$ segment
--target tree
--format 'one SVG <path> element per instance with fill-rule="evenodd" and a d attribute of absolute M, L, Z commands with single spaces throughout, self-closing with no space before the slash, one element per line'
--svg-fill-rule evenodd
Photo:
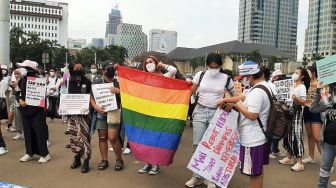
<path fill-rule="evenodd" d="M 205 65 L 205 57 L 197 57 L 199 58 L 194 58 L 190 61 L 190 65 L 193 70 L 193 72 L 195 72 L 197 68 Z"/>
<path fill-rule="evenodd" d="M 94 64 L 95 58 L 95 53 L 94 49 L 90 48 L 84 48 L 79 52 L 78 52 L 76 56 L 78 61 L 79 61 L 84 65 L 82 66 L 89 67 L 93 62 Z"/>
<path fill-rule="evenodd" d="M 256 62 L 257 63 L 260 65 L 264 64 L 263 63 L 263 59 L 259 51 L 260 50 L 256 50 L 252 51 L 249 55 L 248 53 L 248 57 L 247 60 Z"/>

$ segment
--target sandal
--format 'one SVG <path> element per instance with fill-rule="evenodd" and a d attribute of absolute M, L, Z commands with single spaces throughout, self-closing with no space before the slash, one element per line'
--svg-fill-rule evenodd
<path fill-rule="evenodd" d="M 108 161 L 106 160 L 102 160 L 98 165 L 98 170 L 105 170 L 109 165 Z"/>
<path fill-rule="evenodd" d="M 124 167 L 124 161 L 122 159 L 118 159 L 117 161 L 116 159 L 115 171 L 121 171 Z"/>

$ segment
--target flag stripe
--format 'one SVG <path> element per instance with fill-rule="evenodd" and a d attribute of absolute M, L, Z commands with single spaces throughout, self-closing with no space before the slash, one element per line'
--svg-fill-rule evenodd
<path fill-rule="evenodd" d="M 123 119 L 125 123 L 135 126 L 135 127 L 153 131 L 160 132 L 169 133 L 174 134 L 181 135 L 184 129 L 185 125 L 185 121 L 172 119 L 160 118 L 150 116 L 142 114 L 123 108 L 122 113 L 123 115 Z"/>
<path fill-rule="evenodd" d="M 135 97 L 140 98 L 151 101 L 170 104 L 189 104 L 191 90 L 179 90 L 160 88 L 151 86 L 144 84 L 139 83 L 129 80 L 123 78 L 119 78 L 120 85 L 122 89 L 122 92 L 126 93 Z M 154 92 L 155 94 L 152 93 Z"/>
<path fill-rule="evenodd" d="M 145 72 L 129 68 L 120 66 L 119 65 L 117 69 L 118 71 L 118 77 L 121 78 L 125 78 L 125 79 L 140 83 L 151 86 L 161 88 L 171 89 L 178 90 L 190 90 L 190 86 L 187 82 L 175 79 L 165 77 L 161 75 L 158 75 L 150 73 L 145 73 Z"/>
<path fill-rule="evenodd" d="M 129 141 L 129 144 L 131 148 L 132 153 L 134 154 L 135 158 L 144 162 L 157 165 L 162 165 L 166 166 L 170 165 L 173 161 L 173 158 L 176 151 L 174 150 L 170 150 L 158 148 L 141 144 L 136 143 L 131 141 Z"/>
<path fill-rule="evenodd" d="M 152 131 L 139 128 L 136 127 L 125 123 L 125 127 L 129 141 L 131 141 L 136 143 L 145 145 L 159 148 L 164 149 L 177 150 L 181 137 L 180 135 Z"/>
<path fill-rule="evenodd" d="M 185 104 L 167 104 L 150 101 L 135 97 L 122 92 L 121 91 L 122 107 L 142 114 L 149 115 L 155 117 L 182 120 L 186 120 L 189 106 Z"/>

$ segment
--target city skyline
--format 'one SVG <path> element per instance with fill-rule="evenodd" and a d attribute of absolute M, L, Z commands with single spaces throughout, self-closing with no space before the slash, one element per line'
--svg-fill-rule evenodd
<path fill-rule="evenodd" d="M 238 39 L 239 0 L 214 0 L 210 2 L 203 0 L 196 0 L 190 5 L 190 1 L 184 0 L 177 1 L 173 0 L 168 2 L 162 1 L 158 2 L 153 0 L 145 0 L 140 2 L 136 1 L 126 0 L 118 2 L 110 0 L 98 0 L 94 3 L 89 0 L 56 0 L 69 3 L 69 38 L 83 38 L 87 39 L 104 37 L 106 29 L 106 19 L 112 8 L 118 3 L 119 7 L 123 15 L 123 23 L 138 24 L 143 26 L 143 30 L 147 35 L 150 29 L 159 28 L 165 30 L 173 30 L 179 33 L 178 47 L 190 47 L 195 48 Z M 299 60 L 302 59 L 304 46 L 304 34 L 308 21 L 308 4 L 309 0 L 300 0 L 299 4 L 298 43 L 298 54 Z"/>

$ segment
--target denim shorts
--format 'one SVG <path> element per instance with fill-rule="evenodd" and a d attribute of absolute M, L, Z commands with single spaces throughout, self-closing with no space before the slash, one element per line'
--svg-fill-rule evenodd
<path fill-rule="evenodd" d="M 323 122 L 321 118 L 321 114 L 319 113 L 315 113 L 311 112 L 307 106 L 306 107 L 305 105 L 303 114 L 304 118 L 304 121 L 307 125 L 307 123 L 316 124 L 321 124 L 321 126 Z"/>
<path fill-rule="evenodd" d="M 120 124 L 114 124 L 112 125 L 107 123 L 107 116 L 102 116 L 99 114 L 97 115 L 96 124 L 96 129 L 99 130 L 115 129 L 119 129 L 120 128 Z"/>

